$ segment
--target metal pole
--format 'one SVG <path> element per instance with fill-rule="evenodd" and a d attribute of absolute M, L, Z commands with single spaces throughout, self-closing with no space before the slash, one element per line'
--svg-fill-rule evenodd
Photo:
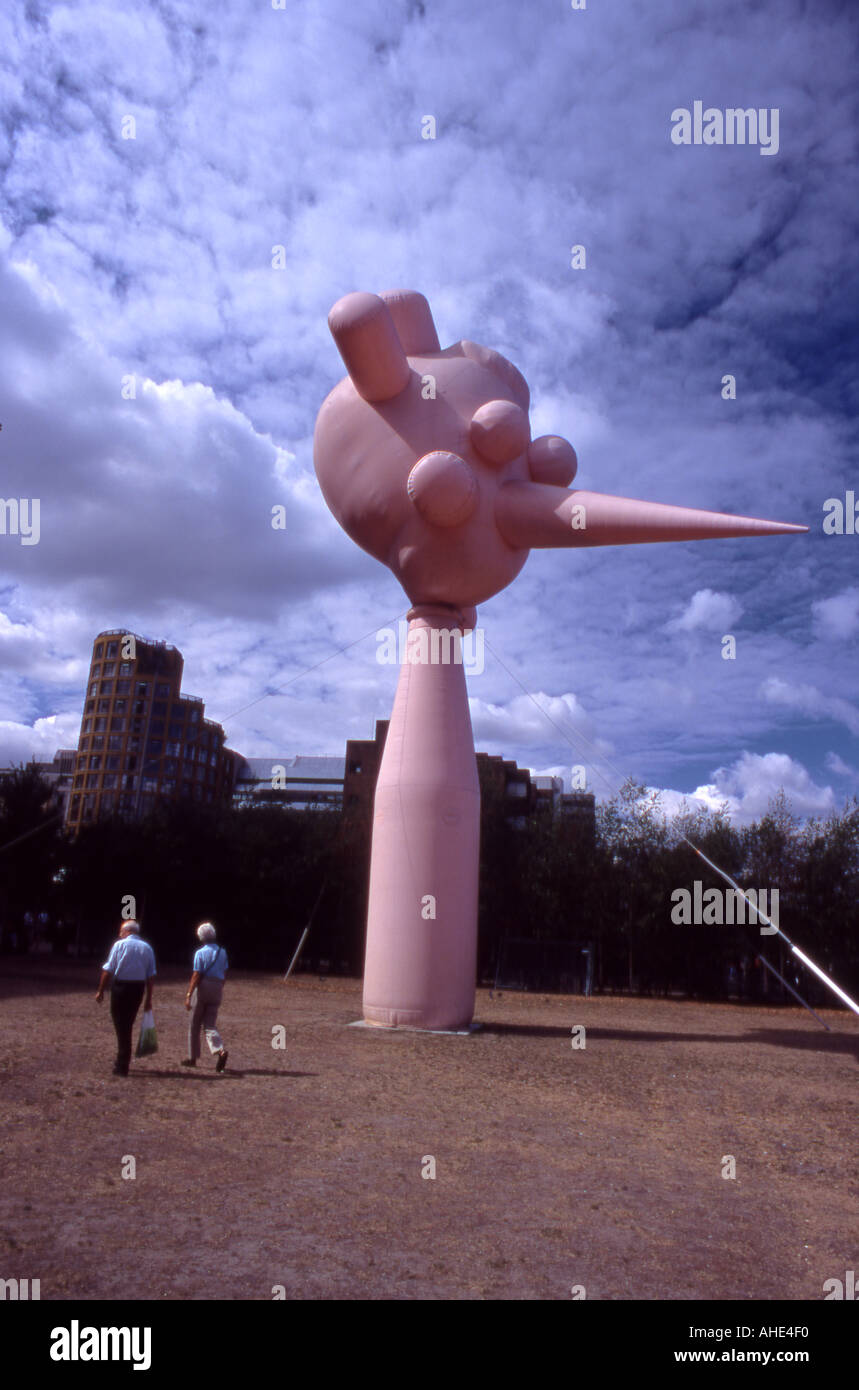
<path fill-rule="evenodd" d="M 309 924 L 304 929 L 292 959 L 288 969 L 284 977 L 284 983 L 288 980 L 302 948 L 309 931 Z"/>
<path fill-rule="evenodd" d="M 831 1031 L 829 1025 L 823 1020 L 816 1013 L 811 1007 L 788 982 L 779 973 L 766 959 L 762 954 L 758 953 L 758 958 L 763 965 L 774 974 L 789 991 L 813 1016 L 827 1031 Z"/>
<path fill-rule="evenodd" d="M 288 981 L 310 929 L 323 895 L 326 882 L 324 881 L 319 893 L 307 924 L 304 929 L 288 969 L 284 977 L 284 982 Z"/>
<path fill-rule="evenodd" d="M 735 881 L 724 871 L 715 864 L 684 836 L 684 840 L 705 863 L 725 881 L 731 885 L 755 911 L 759 919 L 771 926 L 790 948 L 793 953 L 825 983 L 855 1014 L 859 1017 L 859 1005 L 844 991 L 801 950 L 795 946 L 786 933 L 753 903 Z"/>

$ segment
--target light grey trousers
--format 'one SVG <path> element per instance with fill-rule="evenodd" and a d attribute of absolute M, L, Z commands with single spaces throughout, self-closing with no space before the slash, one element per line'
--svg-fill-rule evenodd
<path fill-rule="evenodd" d="M 221 1036 L 216 1026 L 218 1010 L 222 999 L 224 982 L 216 979 L 202 979 L 198 983 L 192 1002 L 193 1008 L 189 1029 L 189 1043 L 188 1052 L 189 1058 L 195 1060 L 199 1058 L 201 1050 L 201 1028 L 205 1031 L 207 1043 L 212 1054 L 219 1052 L 224 1046 Z"/>

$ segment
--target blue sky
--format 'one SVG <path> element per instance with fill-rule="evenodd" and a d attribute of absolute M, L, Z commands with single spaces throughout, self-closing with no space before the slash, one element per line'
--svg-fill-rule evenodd
<path fill-rule="evenodd" d="M 824 814 L 858 791 L 859 536 L 823 534 L 824 501 L 858 488 L 857 447 L 857 8 L 831 0 L 706 0 L 500 3 L 249 3 L 11 3 L 0 17 L 0 497 L 41 499 L 39 544 L 0 534 L 0 765 L 75 744 L 93 635 L 115 626 L 173 642 L 185 653 L 186 685 L 244 754 L 336 753 L 390 712 L 397 669 L 377 663 L 374 633 L 409 606 L 393 576 L 344 537 L 324 505 L 311 464 L 314 416 L 343 369 L 325 320 L 333 301 L 352 289 L 419 288 L 430 300 L 443 346 L 465 337 L 501 350 L 531 384 L 533 434 L 561 433 L 577 447 L 582 488 L 808 524 L 808 536 L 532 554 L 519 580 L 479 610 L 488 645 L 484 672 L 468 679 L 476 745 L 542 771 L 566 771 L 597 752 L 667 797 L 727 798 L 739 820 L 760 814 L 782 785 L 799 815 Z M 675 145 L 671 113 L 703 105 L 779 110 L 778 153 L 752 145 Z M 492 655 L 494 652 L 569 733 L 571 748 Z M 586 247 L 586 269 L 571 269 L 571 245 Z M 721 659 L 724 634 L 736 636 L 736 661 Z M 736 376 L 736 400 L 721 398 L 724 375 Z M 285 506 L 285 530 L 270 526 L 275 505 Z M 436 118 L 436 139 L 422 139 L 424 116 Z"/>

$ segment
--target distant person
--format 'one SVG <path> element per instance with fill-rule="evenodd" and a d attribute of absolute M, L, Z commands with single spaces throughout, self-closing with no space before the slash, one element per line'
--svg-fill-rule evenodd
<path fill-rule="evenodd" d="M 192 996 L 196 989 L 196 998 L 189 1029 L 188 1056 L 182 1060 L 182 1066 L 195 1066 L 201 1051 L 201 1028 L 205 1030 L 207 1042 L 211 1053 L 217 1054 L 216 1071 L 223 1072 L 228 1058 L 228 1053 L 216 1026 L 218 1011 L 222 1000 L 225 976 L 228 965 L 227 952 L 215 942 L 216 932 L 213 924 L 206 922 L 197 927 L 197 936 L 202 944 L 195 954 L 193 961 L 193 971 L 185 1000 L 186 1010 L 192 1009 Z"/>
<path fill-rule="evenodd" d="M 102 1003 L 105 988 L 110 981 L 110 1011 L 117 1039 L 117 1056 L 112 1073 L 122 1076 L 128 1076 L 132 1049 L 132 1033 L 136 1016 L 145 993 L 144 1011 L 151 1009 L 156 963 L 152 947 L 140 937 L 140 927 L 135 919 L 123 923 L 107 960 L 103 966 L 99 987 L 95 997 L 97 1002 Z"/>

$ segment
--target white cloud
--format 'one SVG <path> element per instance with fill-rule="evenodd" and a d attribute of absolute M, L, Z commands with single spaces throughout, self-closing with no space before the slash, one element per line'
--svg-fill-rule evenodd
<path fill-rule="evenodd" d="M 472 726 L 476 745 L 493 752 L 514 746 L 536 746 L 569 742 L 571 764 L 591 760 L 595 751 L 604 755 L 609 752 L 609 745 L 596 734 L 594 722 L 575 695 L 570 693 L 553 697 L 538 690 L 532 698 L 524 694 L 515 696 L 504 705 L 492 704 L 479 697 L 469 699 Z"/>
<path fill-rule="evenodd" d="M 825 763 L 826 767 L 837 775 L 843 777 L 854 779 L 859 779 L 859 769 L 847 763 L 836 752 L 830 752 L 826 754 Z"/>
<path fill-rule="evenodd" d="M 772 752 L 762 755 L 745 753 L 731 766 L 715 770 L 711 784 L 697 788 L 693 795 L 713 807 L 726 800 L 733 819 L 742 822 L 752 821 L 765 814 L 769 803 L 781 790 L 785 792 L 794 814 L 800 817 L 825 814 L 835 808 L 835 798 L 832 788 L 815 784 L 805 767 L 786 754 Z"/>
<path fill-rule="evenodd" d="M 854 736 L 859 734 L 859 708 L 841 697 L 828 695 L 815 686 L 808 684 L 792 684 L 779 677 L 773 676 L 766 678 L 761 687 L 761 693 L 769 703 L 796 710 L 815 719 L 832 721 L 844 724 Z"/>
<path fill-rule="evenodd" d="M 28 762 L 32 760 L 50 762 L 58 749 L 76 747 L 80 728 L 80 712 L 59 716 L 50 716 L 38 719 L 30 726 L 12 721 L 0 720 L 0 766 L 10 766 Z"/>
<path fill-rule="evenodd" d="M 702 589 L 694 594 L 681 614 L 666 624 L 667 631 L 693 631 L 701 629 L 726 633 L 735 625 L 743 612 L 742 605 L 733 595 L 717 592 L 710 589 Z"/>
<path fill-rule="evenodd" d="M 815 626 L 823 638 L 848 639 L 856 636 L 859 631 L 859 588 L 852 586 L 829 598 L 818 600 L 811 605 Z"/>

